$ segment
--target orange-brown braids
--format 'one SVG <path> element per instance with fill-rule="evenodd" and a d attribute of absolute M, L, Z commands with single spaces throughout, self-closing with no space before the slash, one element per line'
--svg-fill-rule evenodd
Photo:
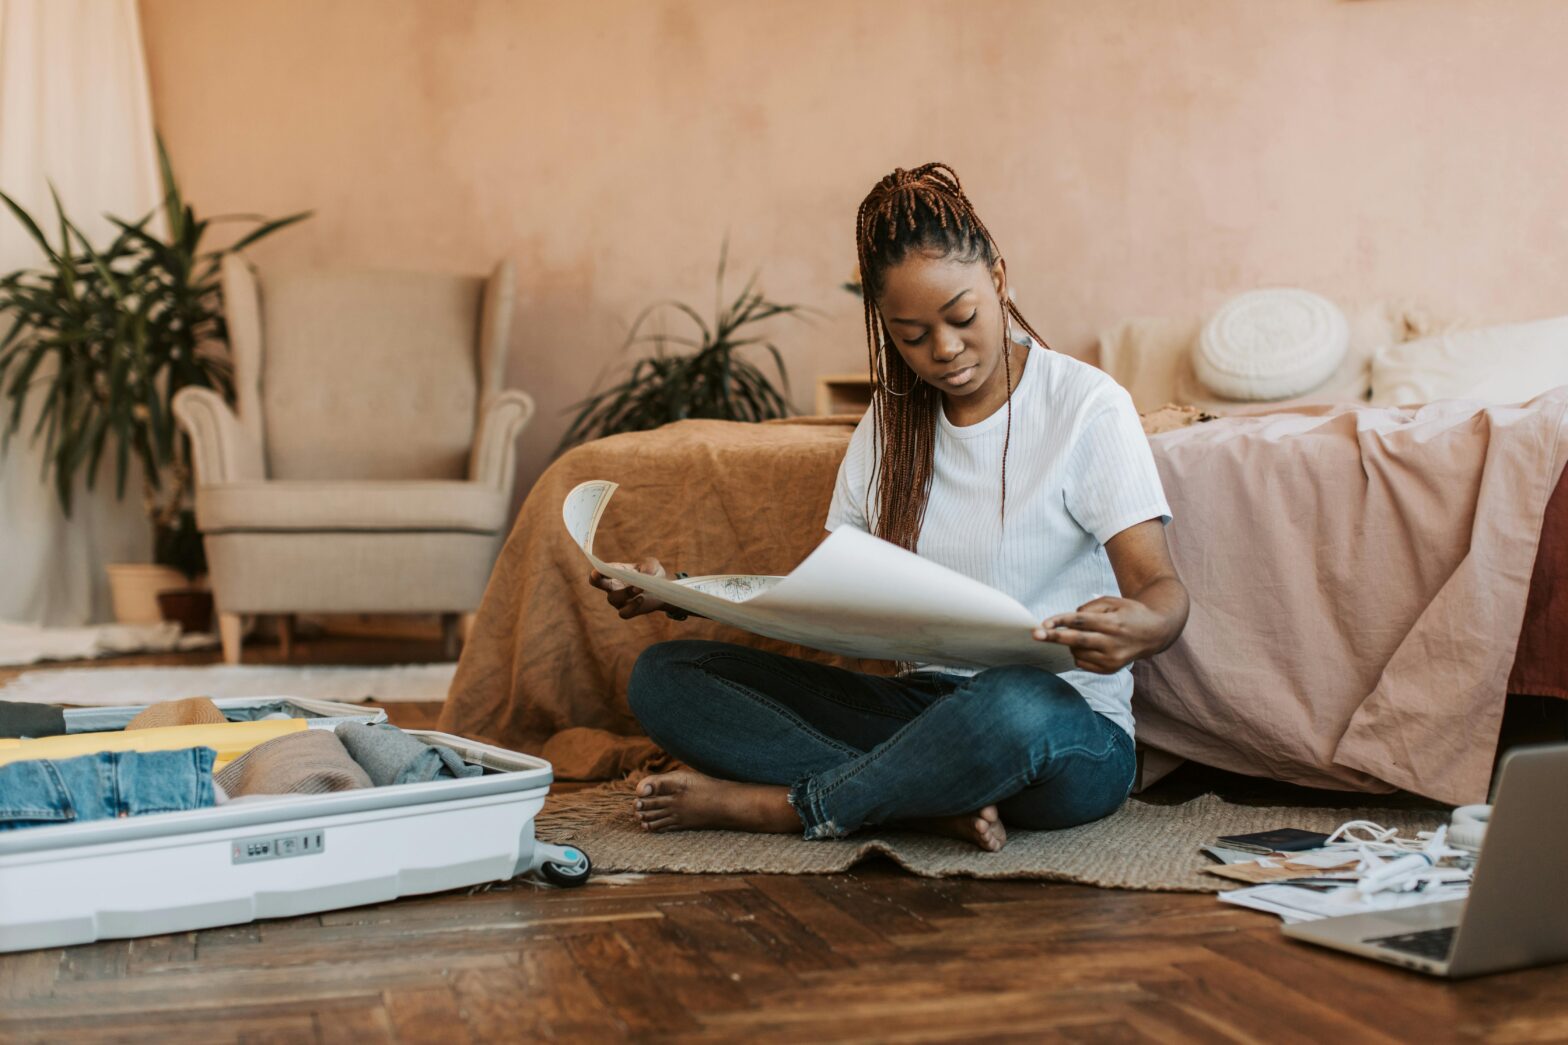
<path fill-rule="evenodd" d="M 876 490 L 877 510 L 872 513 L 868 488 L 866 514 L 878 536 L 913 552 L 917 544 L 929 498 L 940 393 L 935 387 L 920 381 L 896 350 L 874 302 L 887 271 L 914 250 L 939 250 L 942 255 L 992 265 L 1000 255 L 992 237 L 962 190 L 957 174 L 945 163 L 928 163 L 911 170 L 897 169 L 877 184 L 859 206 L 856 222 L 856 242 L 862 285 L 872 389 L 874 467 L 869 485 Z M 1005 521 L 1007 449 L 1010 443 L 1012 374 L 1008 319 L 1017 321 L 1042 347 L 1046 344 L 1013 303 L 1004 299 L 1002 358 L 1007 389 L 1007 424 L 1001 466 L 1001 512 Z"/>

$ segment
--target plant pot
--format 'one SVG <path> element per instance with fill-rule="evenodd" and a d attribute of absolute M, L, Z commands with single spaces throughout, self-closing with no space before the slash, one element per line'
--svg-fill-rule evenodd
<path fill-rule="evenodd" d="M 108 574 L 114 611 L 117 622 L 124 624 L 158 624 L 164 619 L 157 600 L 158 593 L 165 590 L 190 588 L 190 583 L 183 573 L 170 567 L 143 563 L 119 563 L 105 566 Z"/>
<path fill-rule="evenodd" d="M 164 620 L 179 624 L 184 634 L 203 633 L 211 631 L 214 602 L 211 590 L 190 587 L 160 591 L 156 598 Z"/>

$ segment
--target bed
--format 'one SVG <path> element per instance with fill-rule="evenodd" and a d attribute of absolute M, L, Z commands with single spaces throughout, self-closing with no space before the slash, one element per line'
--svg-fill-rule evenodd
<path fill-rule="evenodd" d="M 1568 698 L 1568 490 L 1559 478 L 1568 444 L 1568 388 L 1508 411 L 1444 403 L 1417 410 L 1312 406 L 1249 418 L 1223 418 L 1150 436 L 1176 515 L 1169 531 L 1173 552 L 1196 605 L 1187 633 L 1169 652 L 1139 666 L 1134 707 L 1141 740 L 1173 755 L 1240 772 L 1311 785 L 1371 791 L 1403 788 L 1453 803 L 1483 798 L 1507 692 Z M 722 638 L 873 671 L 888 669 L 783 645 L 697 619 L 678 623 L 657 615 L 623 623 L 585 582 L 588 567 L 560 524 L 560 501 L 580 481 L 608 477 L 622 486 L 600 527 L 596 551 L 613 560 L 657 555 L 674 569 L 786 573 L 815 545 L 853 419 L 832 418 L 754 425 L 695 420 L 589 443 L 559 458 L 531 490 L 495 568 L 455 676 L 439 728 L 548 756 L 564 777 L 622 773 L 659 756 L 626 707 L 625 685 L 637 653 L 651 643 L 675 637 Z M 1237 548 L 1241 533 L 1254 556 L 1276 556 L 1289 585 L 1243 573 L 1216 550 Z M 1348 583 L 1380 584 L 1386 595 L 1368 610 L 1334 604 Z M 1285 613 L 1249 632 L 1242 624 L 1283 593 Z"/>

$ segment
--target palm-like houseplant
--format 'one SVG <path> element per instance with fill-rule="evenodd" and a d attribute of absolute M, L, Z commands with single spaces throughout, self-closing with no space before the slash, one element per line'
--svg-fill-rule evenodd
<path fill-rule="evenodd" d="M 646 307 L 634 320 L 623 349 L 651 343 L 654 352 L 637 360 L 624 380 L 574 405 L 578 412 L 556 452 L 585 441 L 617 433 L 652 429 L 673 421 L 694 418 L 758 421 L 789 415 L 788 378 L 781 351 L 755 326 L 780 315 L 801 318 L 810 311 L 805 306 L 772 302 L 756 287 L 758 276 L 754 273 L 736 297 L 727 300 L 724 288 L 728 243 L 721 250 L 716 279 L 715 317 L 710 324 L 692 306 L 668 299 Z M 672 311 L 696 327 L 690 336 L 643 331 L 649 320 Z M 739 350 L 754 346 L 767 351 L 776 367 L 782 392 L 760 367 L 739 355 Z"/>
<path fill-rule="evenodd" d="M 10 320 L 0 344 L 0 392 L 9 402 L 3 447 L 22 429 L 25 407 L 36 402 L 37 416 L 27 437 L 44 449 L 45 478 L 51 480 L 63 510 L 69 515 L 78 475 L 93 489 L 104 457 L 114 461 L 116 497 L 124 497 L 133 461 L 140 464 L 144 508 L 154 529 L 155 561 L 193 577 L 206 568 L 189 503 L 191 483 L 188 440 L 177 428 L 170 404 L 176 392 L 187 386 L 212 388 L 232 398 L 232 381 L 218 271 L 222 257 L 308 216 L 308 211 L 272 221 L 251 216 L 203 220 L 182 197 L 161 141 L 158 146 L 164 200 L 161 206 L 135 222 L 109 216 L 119 231 L 106 246 L 95 247 L 67 215 L 57 193 L 54 197 L 57 237 L 53 241 L 27 211 L 3 192 L 0 199 L 46 255 L 41 268 L 16 271 L 0 279 L 0 323 Z M 203 249 L 203 239 L 214 220 L 248 221 L 255 226 L 226 249 Z M 153 218 L 162 212 L 168 238 L 152 232 Z"/>

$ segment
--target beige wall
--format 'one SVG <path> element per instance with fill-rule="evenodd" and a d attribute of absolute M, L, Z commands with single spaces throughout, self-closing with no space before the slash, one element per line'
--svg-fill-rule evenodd
<path fill-rule="evenodd" d="M 872 182 L 892 167 L 939 158 L 954 164 L 1007 255 L 1024 311 L 1055 346 L 1087 355 L 1098 327 L 1126 315 L 1194 312 L 1256 284 L 1296 283 L 1342 298 L 1413 294 L 1443 311 L 1510 319 L 1568 312 L 1568 128 L 1556 114 L 1568 96 L 1568 4 L 1550 0 L 1073 0 L 1034 3 L 969 0 L 599 0 L 571 3 L 380 0 L 142 0 L 155 111 L 189 195 L 211 212 L 317 210 L 315 219 L 255 251 L 259 263 L 483 269 L 503 253 L 517 259 L 520 281 L 510 378 L 542 402 L 521 456 L 524 481 L 537 475 L 565 422 L 562 409 L 589 391 L 641 305 L 665 295 L 706 303 L 719 242 L 728 231 L 738 267 L 762 266 L 767 291 L 829 312 L 814 328 L 779 328 L 800 405 L 809 405 L 813 375 L 864 366 L 858 303 L 837 287 L 851 269 L 853 209 Z"/>

